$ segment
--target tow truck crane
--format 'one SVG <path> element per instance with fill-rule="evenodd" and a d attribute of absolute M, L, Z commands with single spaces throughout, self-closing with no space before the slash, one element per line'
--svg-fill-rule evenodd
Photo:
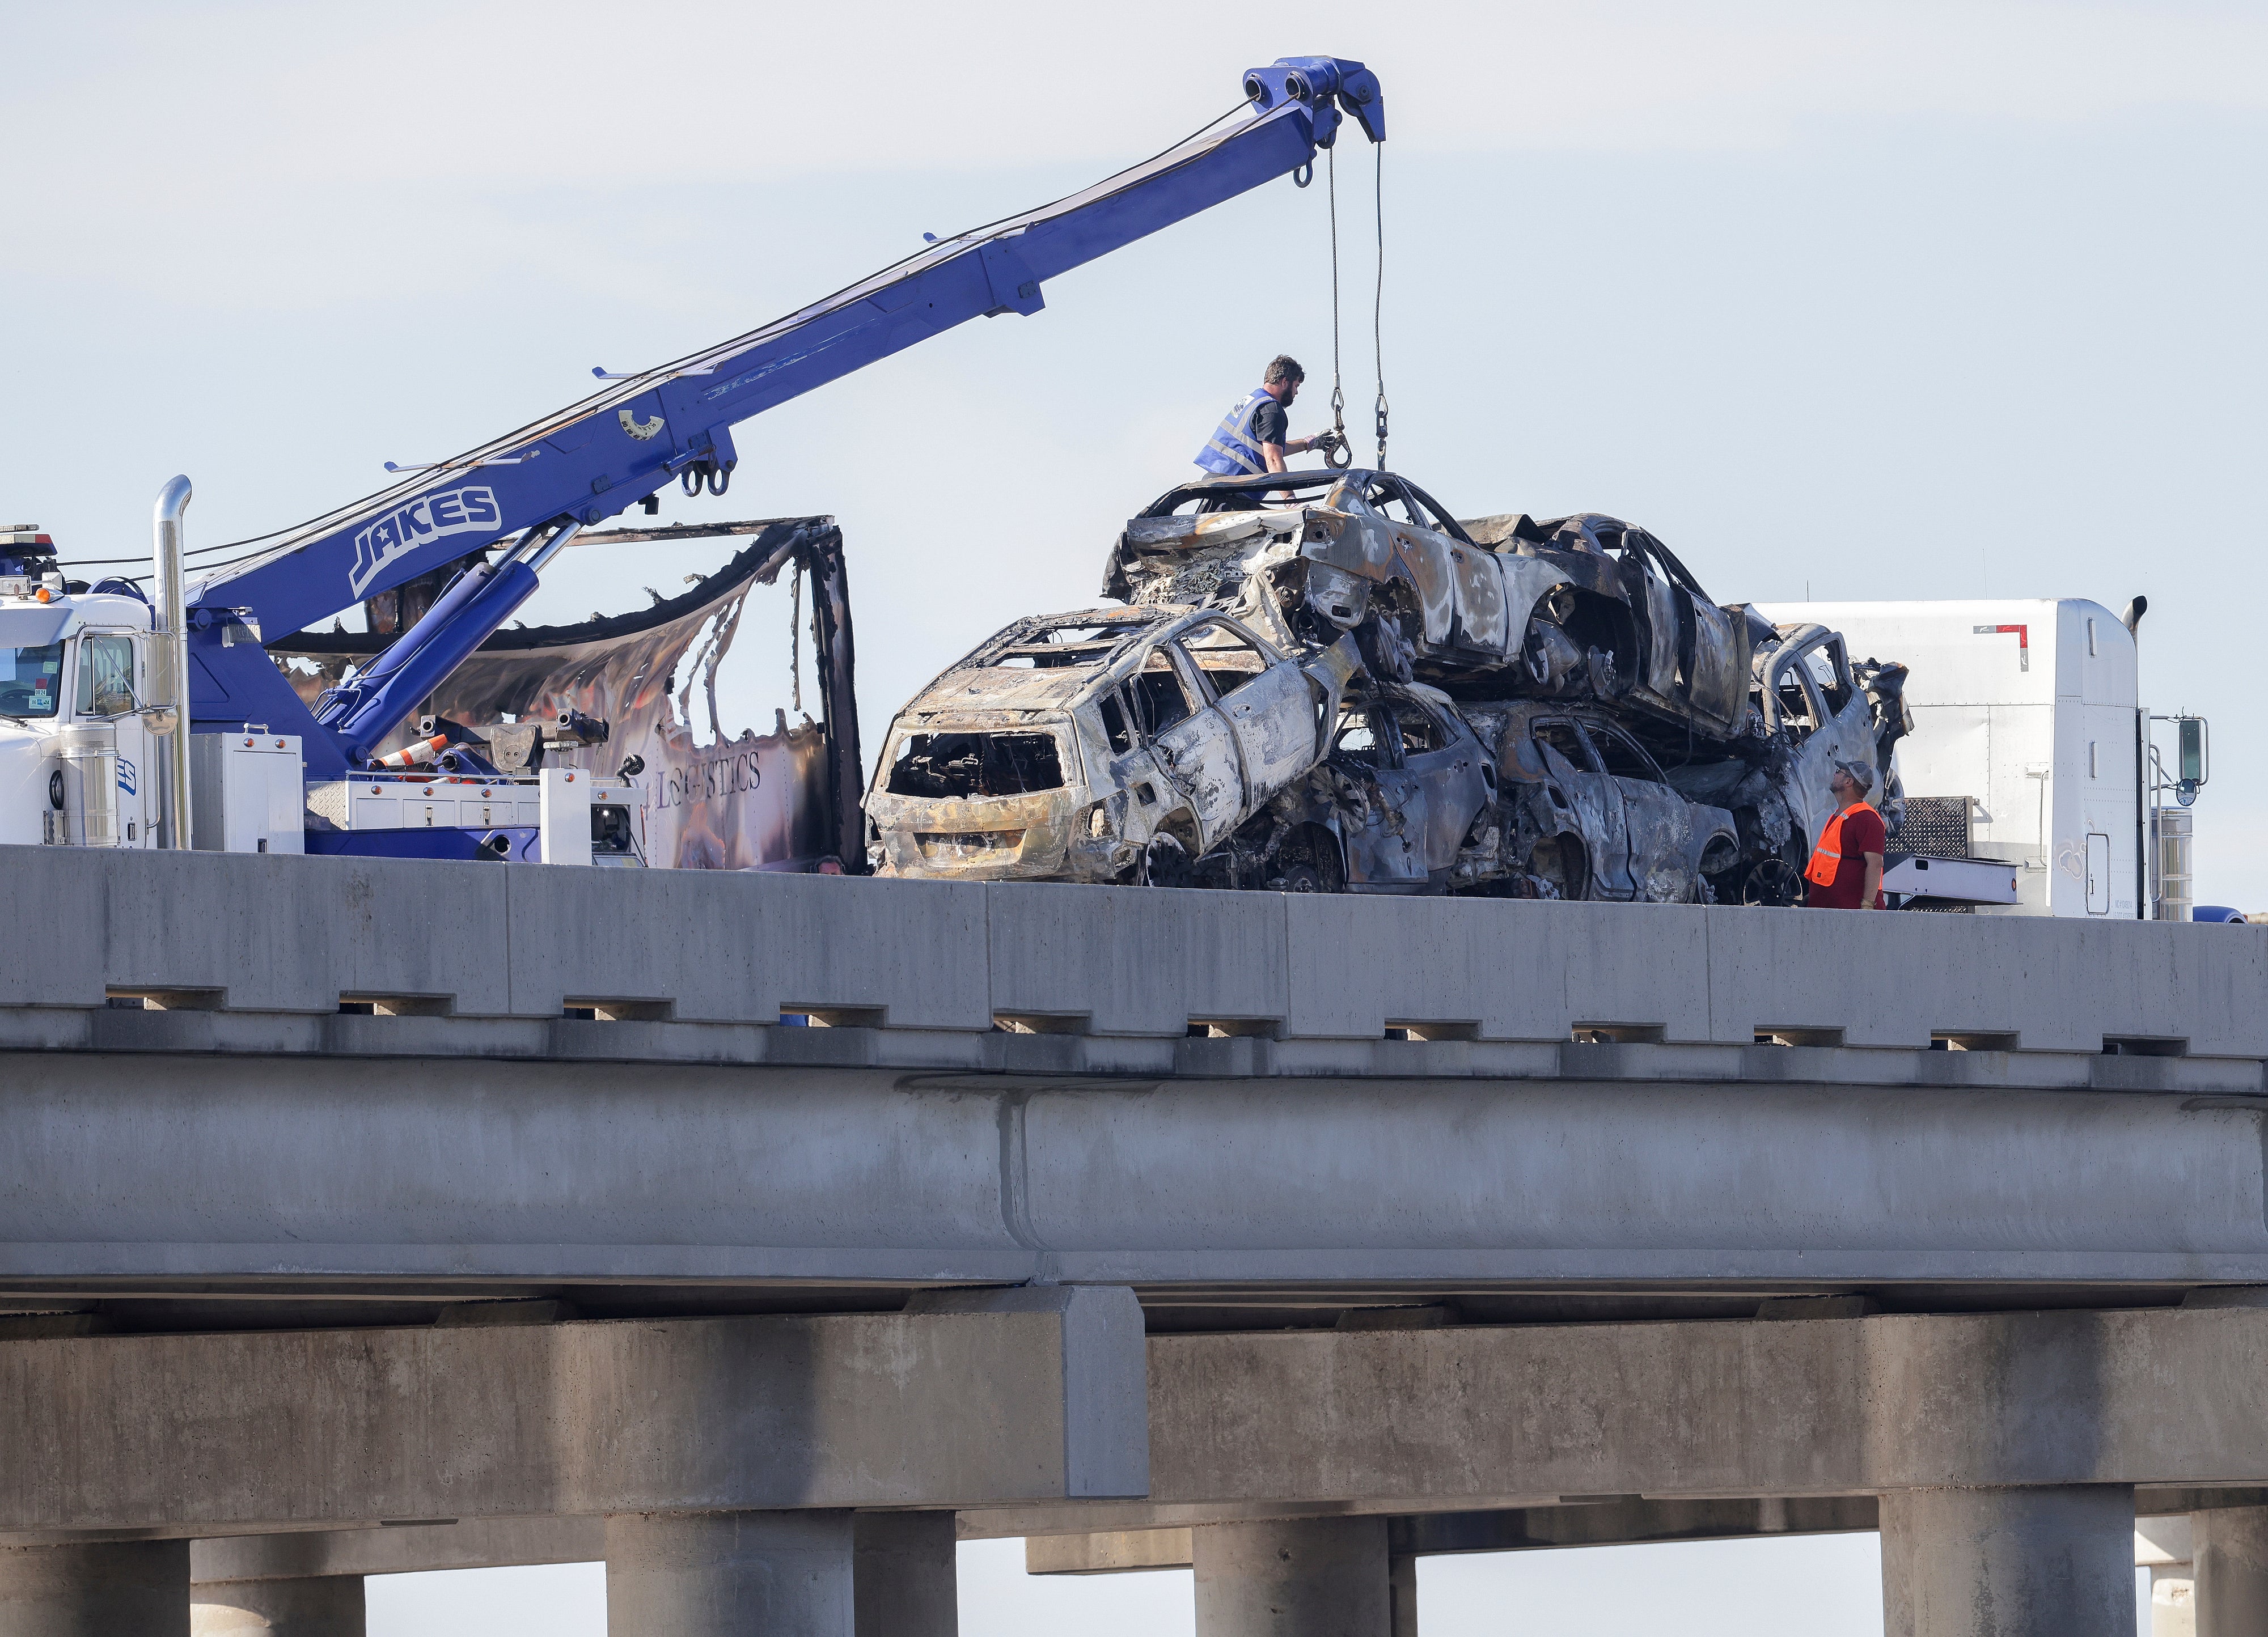
<path fill-rule="evenodd" d="M 532 776 L 503 772 L 475 745 L 423 741 L 380 767 L 375 750 L 537 588 L 543 568 L 584 530 L 678 482 L 685 493 L 724 494 L 740 461 L 730 429 L 742 421 L 973 318 L 1041 312 L 1045 281 L 1289 173 L 1303 185 L 1350 117 L 1373 143 L 1385 138 L 1381 86 L 1359 62 L 1288 56 L 1244 74 L 1240 105 L 1153 158 L 1052 204 L 949 238 L 785 318 L 661 366 L 617 377 L 582 401 L 446 461 L 409 468 L 393 487 L 248 546 L 186 585 L 181 534 L 191 485 L 176 477 L 158 500 L 155 605 L 124 578 L 88 586 L 63 578 L 50 538 L 28 526 L 0 532 L 0 842 L 511 858 L 591 860 L 591 836 L 622 862 L 637 862 L 624 814 L 636 797 L 628 779 L 549 767 Z M 307 707 L 262 643 L 456 562 L 464 566 L 428 611 L 375 659 Z M 430 799 L 441 781 L 477 786 L 476 825 L 461 823 L 463 802 Z M 406 848 L 402 827 L 424 833 Z"/>

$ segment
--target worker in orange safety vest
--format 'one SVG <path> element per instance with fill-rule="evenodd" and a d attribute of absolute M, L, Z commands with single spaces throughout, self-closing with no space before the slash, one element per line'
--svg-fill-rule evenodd
<path fill-rule="evenodd" d="M 1808 886 L 1807 903 L 1811 907 L 1882 908 L 1881 885 L 1888 834 L 1883 819 L 1866 800 L 1874 782 L 1874 770 L 1865 763 L 1854 760 L 1837 763 L 1830 788 L 1840 810 L 1828 821 L 1814 846 L 1805 875 Z"/>

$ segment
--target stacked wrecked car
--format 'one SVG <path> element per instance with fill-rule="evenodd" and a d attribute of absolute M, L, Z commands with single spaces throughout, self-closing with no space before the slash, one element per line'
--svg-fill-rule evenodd
<path fill-rule="evenodd" d="M 1354 469 L 1211 480 L 1173 489 L 1128 524 L 1109 554 L 1103 591 L 1123 605 L 1017 620 L 938 678 L 894 722 L 867 803 L 871 860 L 883 875 L 1662 901 L 1791 902 L 1809 841 L 1835 810 L 1827 785 L 1835 760 L 1864 760 L 1881 768 L 1895 813 L 1890 749 L 1906 727 L 1901 666 L 1853 666 L 1837 635 L 1817 627 L 1774 627 L 1743 606 L 1719 606 L 1664 545 L 1644 531 L 1595 513 L 1539 523 L 1520 515 L 1461 521 L 1403 477 Z"/>

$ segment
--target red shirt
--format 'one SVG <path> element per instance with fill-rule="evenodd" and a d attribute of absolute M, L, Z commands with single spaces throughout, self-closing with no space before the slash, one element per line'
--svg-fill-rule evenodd
<path fill-rule="evenodd" d="M 1867 853 L 1884 854 L 1887 843 L 1887 831 L 1881 815 L 1872 806 L 1862 806 L 1848 813 L 1842 821 L 1839 847 L 1840 858 L 1834 880 L 1830 885 L 1808 885 L 1808 907 L 1853 909 L 1861 907 L 1861 895 L 1865 882 Z M 1879 891 L 1873 907 L 1879 909 L 1884 906 Z"/>

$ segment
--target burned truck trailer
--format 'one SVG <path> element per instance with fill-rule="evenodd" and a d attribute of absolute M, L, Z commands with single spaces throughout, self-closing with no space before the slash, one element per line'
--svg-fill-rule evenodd
<path fill-rule="evenodd" d="M 852 628 L 842 532 L 829 516 L 585 532 L 582 541 L 621 546 L 751 536 L 730 562 L 674 598 L 650 589 L 651 608 L 565 625 L 500 630 L 487 639 L 425 701 L 423 714 L 375 748 L 410 769 L 427 829 L 448 829 L 453 812 L 485 786 L 475 760 L 512 775 L 558 766 L 624 775 L 638 794 L 628 835 L 600 856 L 671 868 L 863 870 L 858 806 L 863 781 L 855 697 Z M 811 635 L 818 720 L 777 711 L 770 732 L 723 733 L 716 696 L 717 673 L 740 632 L 752 591 L 789 579 L 794 607 L 792 643 Z M 296 632 L 266 644 L 287 679 L 310 706 L 415 623 L 460 565 L 453 565 L 365 603 L 365 631 Z M 350 778 L 310 789 L 309 833 L 315 851 L 328 829 L 345 828 L 369 811 Z M 707 736 L 697 732 L 696 694 L 705 709 Z M 801 711 L 799 654 L 793 708 Z"/>

